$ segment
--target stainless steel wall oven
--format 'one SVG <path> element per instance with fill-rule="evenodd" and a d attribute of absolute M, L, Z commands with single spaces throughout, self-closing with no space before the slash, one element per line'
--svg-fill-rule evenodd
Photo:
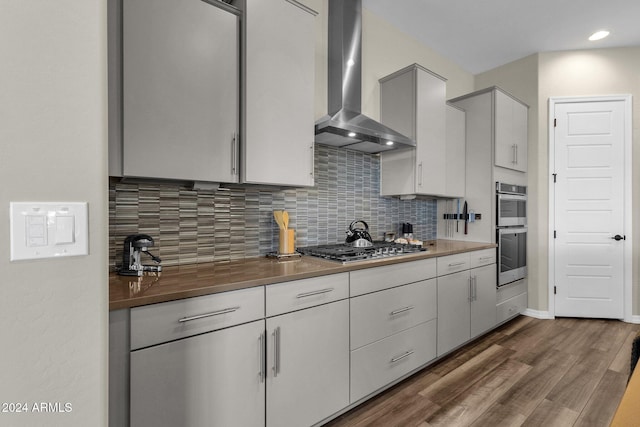
<path fill-rule="evenodd" d="M 496 182 L 496 219 L 497 233 L 496 240 L 498 247 L 498 287 L 517 281 L 527 276 L 527 255 L 526 251 L 527 237 L 527 187 Z"/>

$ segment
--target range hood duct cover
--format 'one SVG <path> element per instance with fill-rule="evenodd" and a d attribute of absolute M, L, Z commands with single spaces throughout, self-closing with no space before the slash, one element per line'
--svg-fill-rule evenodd
<path fill-rule="evenodd" d="M 361 0 L 329 0 L 328 25 L 328 114 L 317 121 L 315 127 L 315 143 L 337 146 L 372 153 L 377 153 L 394 149 L 415 147 L 415 141 L 362 114 L 361 109 L 361 79 L 362 7 Z"/>

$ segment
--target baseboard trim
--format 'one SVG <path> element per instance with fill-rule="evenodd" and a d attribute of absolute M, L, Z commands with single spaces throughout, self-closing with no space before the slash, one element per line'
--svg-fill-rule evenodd
<path fill-rule="evenodd" d="M 534 309 L 527 308 L 522 314 L 527 316 L 536 318 L 541 319 L 554 319 L 555 317 L 551 315 L 548 311 L 532 310 Z"/>
<path fill-rule="evenodd" d="M 640 324 L 640 315 L 632 315 L 628 323 L 636 324 Z"/>

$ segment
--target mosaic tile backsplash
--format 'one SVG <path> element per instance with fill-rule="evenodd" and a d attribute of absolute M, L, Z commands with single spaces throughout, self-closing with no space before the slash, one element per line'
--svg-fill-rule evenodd
<path fill-rule="evenodd" d="M 221 188 L 216 191 L 194 190 L 187 186 L 176 183 L 134 183 L 111 179 L 109 190 L 109 260 L 111 269 L 121 264 L 123 240 L 130 234 L 143 233 L 152 236 L 156 242 L 151 252 L 161 257 L 163 266 L 232 260 L 266 255 L 278 248 L 278 227 L 273 218 L 273 211 L 286 209 L 290 215 L 290 228 L 296 229 L 296 243 L 297 247 L 344 242 L 346 229 L 354 219 L 367 221 L 373 240 L 382 240 L 386 230 L 398 233 L 399 223 L 408 222 L 414 224 L 414 235 L 421 240 L 435 239 L 437 231 L 436 202 L 431 200 L 403 200 L 379 197 L 380 162 L 378 156 L 316 144 L 315 157 L 315 187 L 276 190 L 272 188 L 244 187 Z"/>

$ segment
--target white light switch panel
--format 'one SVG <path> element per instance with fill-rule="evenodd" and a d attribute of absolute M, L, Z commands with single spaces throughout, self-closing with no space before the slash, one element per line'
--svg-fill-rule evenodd
<path fill-rule="evenodd" d="M 81 202 L 10 202 L 11 252 L 11 261 L 31 259 L 69 256 L 88 255 L 88 214 L 87 203 Z"/>

